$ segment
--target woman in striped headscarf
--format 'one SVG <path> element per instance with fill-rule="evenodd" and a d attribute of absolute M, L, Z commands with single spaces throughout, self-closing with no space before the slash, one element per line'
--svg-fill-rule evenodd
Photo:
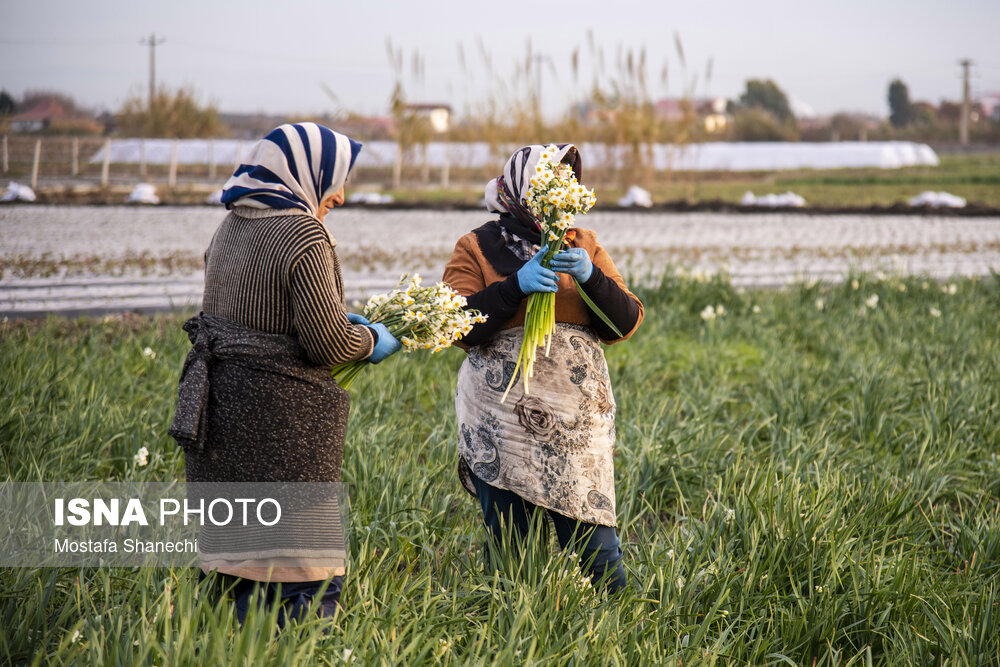
<path fill-rule="evenodd" d="M 386 328 L 346 311 L 336 242 L 322 222 L 329 211 L 344 202 L 344 184 L 362 144 L 315 123 L 283 124 L 257 143 L 224 186 L 222 201 L 230 212 L 219 226 L 207 250 L 203 312 L 184 325 L 192 344 L 180 381 L 178 407 L 170 433 L 184 449 L 187 482 L 339 482 L 349 401 L 347 393 L 334 382 L 329 369 L 338 363 L 366 359 L 376 364 L 401 347 Z M 235 577 L 237 611 L 242 622 L 254 594 L 274 602 L 280 581 L 282 612 L 301 613 L 323 585 L 327 585 L 319 610 L 331 613 L 338 603 L 344 568 L 297 557 L 277 547 L 265 558 L 237 558 L 227 549 L 213 549 L 203 530 L 199 553 L 203 569 Z M 299 534 L 313 534 L 342 527 L 304 525 Z"/>
<path fill-rule="evenodd" d="M 569 247 L 551 257 L 551 270 L 541 266 L 541 227 L 525 204 L 531 177 L 545 147 L 533 144 L 514 152 L 500 175 L 485 187 L 486 205 L 498 217 L 459 239 L 443 278 L 468 300 L 468 306 L 489 315 L 486 323 L 477 325 L 460 341 L 469 353 L 460 370 L 455 397 L 459 431 L 459 477 L 464 487 L 479 501 L 487 530 L 498 545 L 505 543 L 504 532 L 514 531 L 509 541 L 516 549 L 528 533 L 531 517 L 543 509 L 553 521 L 560 544 L 580 555 L 580 564 L 612 591 L 620 590 L 626 582 L 617 530 L 612 453 L 615 439 L 615 405 L 601 343 L 612 344 L 631 337 L 643 319 L 643 304 L 630 291 L 592 230 L 578 229 L 566 233 Z M 515 370 L 522 339 L 527 297 L 531 292 L 554 292 L 556 328 L 548 355 L 537 355 L 530 396 L 523 393 L 523 383 L 516 384 L 504 404 L 500 400 Z M 556 160 L 571 166 L 579 180 L 582 165 L 575 145 L 559 145 Z M 624 336 L 609 327 L 588 307 L 575 288 L 575 280 Z"/>

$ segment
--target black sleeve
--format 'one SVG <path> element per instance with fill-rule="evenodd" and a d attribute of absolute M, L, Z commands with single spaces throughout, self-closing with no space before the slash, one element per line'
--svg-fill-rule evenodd
<path fill-rule="evenodd" d="M 490 339 L 511 318 L 516 314 L 525 295 L 521 290 L 517 281 L 517 273 L 512 273 L 504 280 L 493 283 L 482 290 L 467 297 L 467 304 L 466 309 L 475 309 L 488 316 L 486 322 L 474 325 L 472 331 L 461 338 L 461 342 L 470 347 L 480 344 Z"/>
<path fill-rule="evenodd" d="M 591 276 L 581 284 L 582 289 L 619 330 L 623 336 L 634 328 L 640 315 L 639 307 L 635 300 L 613 280 L 607 277 L 601 269 L 594 265 Z M 591 325 L 602 340 L 614 340 L 621 338 L 595 313 L 591 312 Z"/>

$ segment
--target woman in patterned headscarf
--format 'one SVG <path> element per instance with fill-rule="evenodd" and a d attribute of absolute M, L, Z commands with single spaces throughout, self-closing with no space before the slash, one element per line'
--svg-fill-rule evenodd
<path fill-rule="evenodd" d="M 560 545 L 576 552 L 595 580 L 602 579 L 609 590 L 616 591 L 626 585 L 621 550 L 616 530 L 613 454 L 615 435 L 615 405 L 601 343 L 611 344 L 631 337 L 643 318 L 643 305 L 630 291 L 592 230 L 571 229 L 569 247 L 552 257 L 551 270 L 541 267 L 540 226 L 525 204 L 530 178 L 545 147 L 533 144 L 514 152 L 500 175 L 486 186 L 487 209 L 498 217 L 459 239 L 443 279 L 468 299 L 468 305 L 490 316 L 461 340 L 469 353 L 459 372 L 455 401 L 459 428 L 459 476 L 464 487 L 479 500 L 488 532 L 499 545 L 505 530 L 513 530 L 514 546 L 527 534 L 532 514 L 543 508 L 552 518 Z M 537 355 L 530 396 L 523 393 L 523 383 L 516 384 L 504 404 L 500 400 L 513 374 L 521 345 L 528 293 L 555 292 L 556 327 L 549 355 Z M 561 145 L 556 160 L 571 166 L 579 180 L 581 163 L 575 145 Z M 620 336 L 589 309 L 575 288 L 574 279 L 624 336 Z"/>
<path fill-rule="evenodd" d="M 216 231 L 207 251 L 203 311 L 184 325 L 193 345 L 180 380 L 178 408 L 170 432 L 184 450 L 187 482 L 339 482 L 349 401 L 347 393 L 334 382 L 329 371 L 335 364 L 364 359 L 377 363 L 401 347 L 386 328 L 346 311 L 336 242 L 322 222 L 328 211 L 344 202 L 344 184 L 362 145 L 316 123 L 282 124 L 258 143 L 224 186 L 222 201 L 230 211 Z M 199 552 L 203 572 L 215 571 L 234 578 L 237 612 L 242 622 L 255 595 L 276 602 L 279 581 L 282 613 L 301 614 L 322 586 L 327 585 L 318 609 L 331 614 L 338 603 L 344 569 L 299 556 L 307 551 L 283 549 L 283 543 L 254 551 L 267 557 L 240 558 L 225 549 L 212 549 L 203 529 Z M 301 526 L 297 535 L 340 530 L 339 525 Z"/>

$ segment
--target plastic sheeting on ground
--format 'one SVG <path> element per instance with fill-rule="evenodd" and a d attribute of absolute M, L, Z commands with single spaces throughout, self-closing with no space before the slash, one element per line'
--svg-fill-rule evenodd
<path fill-rule="evenodd" d="M 391 204 L 394 200 L 391 194 L 382 194 L 375 192 L 355 192 L 346 200 L 350 203 L 363 204 Z"/>
<path fill-rule="evenodd" d="M 743 196 L 740 203 L 745 206 L 756 206 L 777 208 L 784 207 L 804 207 L 806 204 L 806 200 L 798 194 L 791 192 L 786 192 L 782 194 L 768 194 L 757 196 L 751 191 L 747 191 Z"/>
<path fill-rule="evenodd" d="M 960 208 L 965 207 L 967 203 L 964 198 L 945 192 L 925 191 L 908 201 L 909 205 L 914 207 L 923 206 L 928 206 L 936 208 L 942 207 L 951 208 Z"/>
<path fill-rule="evenodd" d="M 769 171 L 809 168 L 822 169 L 872 167 L 889 169 L 918 165 L 936 166 L 939 162 L 936 153 L 926 144 L 891 141 L 887 142 L 745 142 L 741 143 L 719 142 L 683 145 L 655 144 L 651 151 L 651 166 L 658 171 Z M 215 164 L 235 168 L 254 142 L 228 139 L 191 139 L 181 140 L 157 139 L 114 139 L 110 145 L 110 162 L 117 163 L 171 164 L 175 149 L 177 164 Z M 427 164 L 431 168 L 450 166 L 469 168 L 495 167 L 498 172 L 518 145 L 502 145 L 492 149 L 486 142 L 432 142 L 425 146 L 415 146 L 404 160 L 411 166 Z M 592 143 L 580 144 L 585 167 L 620 168 L 629 162 L 629 147 Z M 356 165 L 371 168 L 389 168 L 395 163 L 398 147 L 393 141 L 367 141 Z M 90 163 L 102 163 L 105 151 L 103 147 L 90 159 Z"/>

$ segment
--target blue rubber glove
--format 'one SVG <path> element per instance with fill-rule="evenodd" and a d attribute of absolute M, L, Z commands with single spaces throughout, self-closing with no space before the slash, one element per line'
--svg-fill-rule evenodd
<path fill-rule="evenodd" d="M 591 277 L 593 270 L 593 264 L 586 249 L 582 248 L 568 248 L 557 253 L 551 258 L 550 267 L 556 272 L 568 274 L 574 277 L 578 283 L 584 283 Z"/>
<path fill-rule="evenodd" d="M 372 324 L 368 325 L 377 335 L 377 341 L 371 354 L 368 359 L 371 363 L 375 364 L 379 363 L 401 349 L 401 344 L 389 331 L 382 323 L 377 322 Z"/>
<path fill-rule="evenodd" d="M 557 292 L 558 278 L 554 271 L 541 266 L 541 262 L 549 246 L 545 245 L 536 254 L 516 272 L 518 285 L 523 293 L 528 294 L 535 292 Z"/>
<path fill-rule="evenodd" d="M 356 325 L 370 325 L 370 321 L 362 315 L 348 312 L 347 317 L 350 323 Z"/>

